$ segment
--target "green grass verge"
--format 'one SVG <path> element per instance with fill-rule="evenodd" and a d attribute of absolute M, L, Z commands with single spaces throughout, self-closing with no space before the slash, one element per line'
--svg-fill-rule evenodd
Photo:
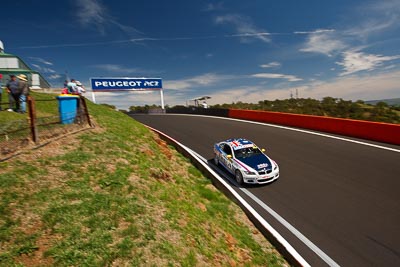
<path fill-rule="evenodd" d="M 40 117 L 58 116 L 58 103 L 56 98 L 57 94 L 48 94 L 32 92 L 31 93 L 35 100 L 36 106 L 37 117 L 42 118 Z M 11 112 L 5 111 L 9 108 L 9 104 L 4 104 L 9 102 L 8 98 L 8 94 L 3 89 L 2 100 L 2 111 L 0 111 L 0 125 L 7 123 L 11 121 L 27 121 L 27 114 L 22 114 L 15 112 Z"/>
<path fill-rule="evenodd" d="M 76 135 L 69 136 L 0 164 L 0 266 L 7 266 L 208 266 L 212 265 L 227 266 L 277 266 L 288 265 L 283 259 L 250 223 L 241 210 L 221 193 L 185 158 L 143 126 L 125 115 L 102 106 L 90 104 L 89 109 L 99 128 Z"/>

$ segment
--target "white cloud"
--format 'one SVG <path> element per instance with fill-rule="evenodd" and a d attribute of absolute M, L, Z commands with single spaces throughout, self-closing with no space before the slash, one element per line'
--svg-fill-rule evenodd
<path fill-rule="evenodd" d="M 54 74 L 47 77 L 52 80 L 61 79 L 59 78 L 64 77 L 58 74 Z"/>
<path fill-rule="evenodd" d="M 269 63 L 260 65 L 261 68 L 276 68 L 281 66 L 281 63 L 277 62 L 271 62 Z"/>
<path fill-rule="evenodd" d="M 271 73 L 260 73 L 256 74 L 252 74 L 251 77 L 259 78 L 272 79 L 285 79 L 291 82 L 301 81 L 302 79 L 292 75 L 279 74 Z"/>
<path fill-rule="evenodd" d="M 307 41 L 304 46 L 300 51 L 304 52 L 319 53 L 326 55 L 331 57 L 334 53 L 342 50 L 348 46 L 340 40 L 333 32 L 316 32 L 310 34 Z"/>
<path fill-rule="evenodd" d="M 385 99 L 398 97 L 398 93 L 400 88 L 398 80 L 400 76 L 400 70 L 389 72 L 376 75 L 352 76 L 339 77 L 328 81 L 311 80 L 309 83 L 303 85 L 283 87 L 271 89 L 261 85 L 255 86 L 239 86 L 211 92 L 203 93 L 200 91 L 194 91 L 189 89 L 201 85 L 208 86 L 217 84 L 219 79 L 232 79 L 235 77 L 226 75 L 206 74 L 183 80 L 169 81 L 164 81 L 164 89 L 165 104 L 171 106 L 184 104 L 189 99 L 193 98 L 193 92 L 198 93 L 198 96 L 207 95 L 213 97 L 207 102 L 210 104 L 217 104 L 237 102 L 238 101 L 256 103 L 262 100 L 286 99 L 290 97 L 290 91 L 294 92 L 297 89 L 299 93 L 299 97 L 321 99 L 327 96 L 352 100 L 362 100 Z M 101 103 L 107 103 L 115 105 L 119 108 L 127 109 L 130 105 L 160 104 L 160 96 L 159 92 L 128 92 L 126 93 L 100 93 L 96 94 L 96 99 Z"/>
<path fill-rule="evenodd" d="M 81 1 L 76 1 L 76 5 L 78 6 L 77 12 L 75 13 L 80 23 L 84 26 L 88 26 L 92 24 L 96 25 L 102 33 L 103 31 L 104 33 L 104 24 L 106 20 L 106 8 L 100 3 L 95 0 L 79 0 Z"/>
<path fill-rule="evenodd" d="M 125 74 L 123 75 L 131 74 L 135 73 L 142 72 L 140 69 L 136 68 L 130 68 L 124 67 L 120 65 L 116 64 L 100 64 L 92 66 L 95 67 L 95 68 L 109 72 L 120 74 Z"/>
<path fill-rule="evenodd" d="M 50 68 L 43 68 L 42 72 L 47 73 L 56 73 L 56 71 Z"/>
<path fill-rule="evenodd" d="M 177 80 L 167 80 L 163 82 L 164 89 L 165 88 L 171 90 L 184 90 L 197 87 L 200 86 L 207 86 L 211 85 L 216 84 L 224 80 L 235 78 L 234 76 L 228 75 L 220 75 L 212 73 L 208 73 L 200 75 L 189 78 Z"/>
<path fill-rule="evenodd" d="M 342 62 L 335 62 L 344 68 L 344 72 L 341 73 L 340 76 L 348 75 L 354 73 L 361 71 L 371 71 L 384 64 L 384 62 L 393 60 L 400 59 L 400 55 L 392 56 L 387 56 L 368 54 L 354 50 L 352 51 L 348 51 L 343 53 L 343 58 Z"/>
<path fill-rule="evenodd" d="M 379 34 L 387 30 L 399 27 L 400 21 L 400 0 L 386 0 L 384 1 L 375 1 L 361 6 L 358 11 L 358 16 L 361 16 L 362 20 L 358 25 L 350 28 L 345 31 L 346 34 L 351 35 L 357 36 L 363 39 L 368 38 L 370 35 Z"/>
<path fill-rule="evenodd" d="M 223 2 L 218 2 L 216 3 L 211 3 L 207 4 L 204 10 L 205 11 L 216 11 L 225 9 L 223 7 Z"/>
<path fill-rule="evenodd" d="M 318 30 L 310 31 L 295 31 L 294 34 L 317 34 L 329 32 L 335 32 L 335 30 L 333 29 L 316 29 Z"/>
<path fill-rule="evenodd" d="M 231 35 L 228 36 L 235 37 L 241 37 L 242 42 L 248 42 L 250 38 L 255 38 L 263 42 L 268 43 L 272 42 L 268 36 L 270 35 L 269 33 L 257 28 L 248 17 L 243 16 L 234 14 L 225 15 L 216 17 L 215 22 L 218 24 L 230 24 L 234 26 L 237 34 Z"/>
<path fill-rule="evenodd" d="M 56 73 L 56 71 L 52 69 L 47 67 L 43 67 L 37 64 L 30 64 L 35 67 L 35 69 L 39 71 L 39 72 L 46 73 Z"/>
<path fill-rule="evenodd" d="M 331 81 L 323 82 L 318 82 L 307 85 L 307 88 L 303 91 L 304 97 L 309 97 L 321 99 L 326 96 L 354 100 L 360 99 L 365 100 L 393 98 L 398 97 L 398 93 L 400 88 L 398 80 L 400 73 L 400 71 L 396 71 L 374 75 L 354 76 L 340 77 Z"/>
<path fill-rule="evenodd" d="M 373 34 L 380 33 L 391 27 L 394 23 L 398 21 L 396 18 L 392 17 L 386 20 L 382 20 L 370 19 L 363 22 L 359 25 L 355 26 L 344 31 L 345 34 L 350 35 L 356 36 L 360 38 L 364 39 L 368 37 Z"/>
<path fill-rule="evenodd" d="M 115 26 L 121 31 L 128 34 L 139 33 L 136 29 L 130 26 L 121 24 L 116 20 L 109 15 L 109 11 L 100 1 L 96 0 L 75 0 L 75 4 L 77 7 L 76 12 L 73 14 L 77 17 L 78 21 L 82 26 L 90 28 L 91 26 L 95 26 L 100 33 L 105 35 L 108 27 Z"/>
<path fill-rule="evenodd" d="M 37 62 L 39 62 L 46 65 L 53 65 L 53 63 L 42 58 L 38 57 L 28 57 L 31 59 Z M 32 64 L 32 65 L 37 66 L 37 65 Z"/>
<path fill-rule="evenodd" d="M 360 99 L 362 100 L 385 99 L 396 98 L 399 94 L 400 87 L 399 82 L 400 72 L 399 70 L 372 76 L 372 75 L 339 77 L 329 81 L 313 81 L 305 85 L 293 87 L 285 87 L 274 89 L 269 89 L 260 86 L 256 87 L 252 86 L 235 88 L 223 90 L 209 95 L 213 98 L 208 102 L 211 104 L 217 104 L 237 102 L 238 101 L 256 103 L 261 100 L 287 99 L 290 95 L 290 91 L 294 91 L 298 88 L 299 97 L 306 98 L 322 99 L 327 96 L 346 99 L 355 101 Z"/>

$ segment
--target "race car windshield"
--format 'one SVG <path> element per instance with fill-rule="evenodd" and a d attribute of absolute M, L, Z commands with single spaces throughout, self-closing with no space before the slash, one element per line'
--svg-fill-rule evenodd
<path fill-rule="evenodd" d="M 249 157 L 256 155 L 261 154 L 261 152 L 258 148 L 254 147 L 249 147 L 251 148 L 243 148 L 235 151 L 235 154 L 236 158 L 240 158 Z"/>

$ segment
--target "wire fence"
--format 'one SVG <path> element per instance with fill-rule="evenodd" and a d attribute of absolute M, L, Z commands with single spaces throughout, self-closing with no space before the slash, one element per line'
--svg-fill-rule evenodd
<path fill-rule="evenodd" d="M 85 98 L 81 96 L 74 97 L 73 102 L 69 103 L 67 107 L 63 107 L 60 99 L 52 97 L 44 99 L 35 99 L 31 96 L 27 97 L 27 115 L 24 119 L 20 119 L 21 115 L 13 112 L 2 111 L 0 125 L 0 160 L 6 159 L 25 148 L 40 145 L 60 136 L 87 128 L 93 127 L 86 104 Z M 6 115 L 9 118 L 5 119 Z"/>

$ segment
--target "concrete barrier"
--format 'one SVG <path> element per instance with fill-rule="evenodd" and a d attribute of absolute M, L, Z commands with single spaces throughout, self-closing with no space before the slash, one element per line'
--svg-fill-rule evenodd
<path fill-rule="evenodd" d="M 230 109 L 228 117 L 233 118 L 283 125 L 308 129 L 325 132 L 348 136 L 365 139 L 399 145 L 400 145 L 400 124 L 393 124 L 356 120 L 335 118 L 329 117 L 306 115 L 295 114 L 276 112 L 260 111 L 246 110 Z"/>

